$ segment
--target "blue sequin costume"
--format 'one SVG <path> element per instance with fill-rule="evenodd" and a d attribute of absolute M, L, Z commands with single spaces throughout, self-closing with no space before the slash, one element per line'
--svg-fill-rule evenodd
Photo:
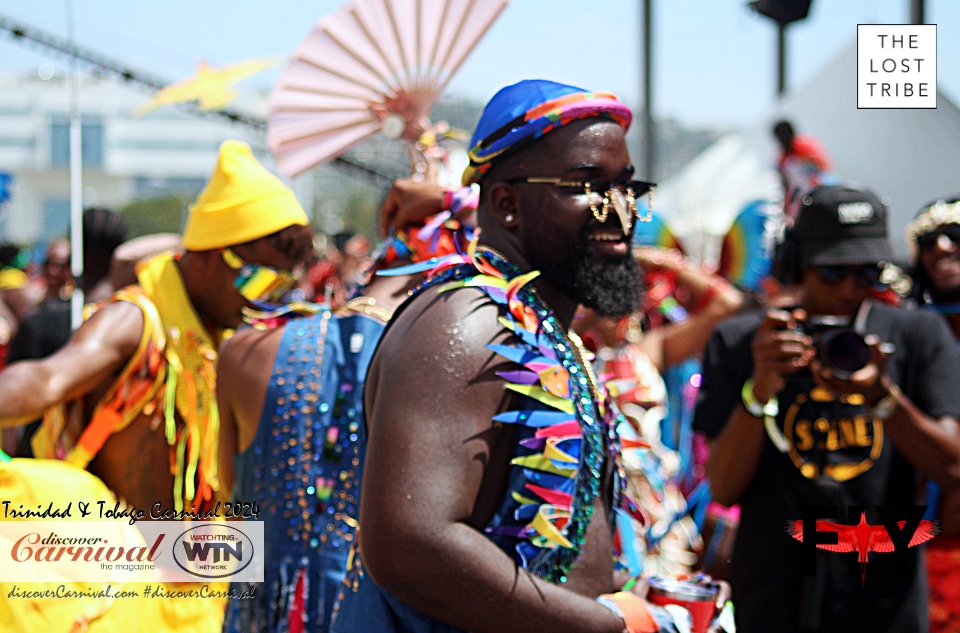
<path fill-rule="evenodd" d="M 285 632 L 291 630 L 290 618 L 300 618 L 304 632 L 322 633 L 328 630 L 332 605 L 342 583 L 349 549 L 354 539 L 359 507 L 359 485 L 365 435 L 362 413 L 362 385 L 371 357 L 385 325 L 361 315 L 335 316 L 325 311 L 288 322 L 274 362 L 273 373 L 256 434 L 249 448 L 235 458 L 235 499 L 259 502 L 265 522 L 265 583 L 256 585 L 256 600 L 232 600 L 228 606 L 224 630 L 230 632 Z"/>
<path fill-rule="evenodd" d="M 622 495 L 622 468 L 620 464 L 620 443 L 614 428 L 622 419 L 611 406 L 605 391 L 579 357 L 555 317 L 528 284 L 537 273 L 522 275 L 516 267 L 491 251 L 476 252 L 473 244 L 466 257 L 459 255 L 449 259 L 455 266 L 437 275 L 417 290 L 441 285 L 441 292 L 467 286 L 481 289 L 501 310 L 501 323 L 516 335 L 512 345 L 489 345 L 489 349 L 520 366 L 517 371 L 501 372 L 506 388 L 524 397 L 514 399 L 524 408 L 496 415 L 495 421 L 516 426 L 515 445 L 506 492 L 486 530 L 487 535 L 521 567 L 553 583 L 563 583 L 580 554 L 596 497 L 600 494 L 604 462 L 611 458 L 616 467 L 614 491 L 616 512 L 633 512 L 638 509 Z M 456 629 L 425 616 L 377 586 L 364 571 L 360 553 L 348 573 L 332 626 L 333 633 L 457 633 Z"/>

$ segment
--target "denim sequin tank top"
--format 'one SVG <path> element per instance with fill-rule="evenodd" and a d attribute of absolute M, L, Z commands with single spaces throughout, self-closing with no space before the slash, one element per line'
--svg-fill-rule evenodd
<path fill-rule="evenodd" d="M 236 482 L 234 494 L 237 501 L 258 501 L 265 524 L 265 582 L 256 586 L 256 599 L 230 601 L 223 630 L 230 632 L 277 632 L 298 631 L 322 633 L 328 630 L 332 604 L 341 585 L 359 514 L 359 489 L 365 432 L 363 420 L 363 381 L 384 324 L 360 315 L 336 316 L 327 311 L 288 322 L 279 347 L 257 432 L 251 446 L 235 458 Z M 235 588 L 249 590 L 249 584 Z"/>

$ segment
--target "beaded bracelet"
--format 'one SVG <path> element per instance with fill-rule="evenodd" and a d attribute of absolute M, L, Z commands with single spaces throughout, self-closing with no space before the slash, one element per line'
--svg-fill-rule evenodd
<path fill-rule="evenodd" d="M 759 403 L 754 393 L 754 381 L 751 377 L 745 382 L 741 392 L 741 397 L 744 407 L 750 415 L 762 419 L 767 435 L 776 448 L 782 453 L 787 453 L 791 447 L 791 443 L 783 434 L 777 425 L 776 419 L 779 414 L 779 402 L 777 397 L 775 396 L 765 403 Z"/>
<path fill-rule="evenodd" d="M 771 415 L 775 417 L 778 413 L 778 404 L 775 398 L 765 403 L 759 402 L 754 393 L 754 380 L 751 378 L 744 382 L 741 392 L 741 397 L 744 407 L 751 416 L 761 418 L 765 415 Z"/>

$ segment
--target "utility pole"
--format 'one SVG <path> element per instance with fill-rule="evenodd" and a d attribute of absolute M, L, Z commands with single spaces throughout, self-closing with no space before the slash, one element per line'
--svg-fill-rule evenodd
<path fill-rule="evenodd" d="M 786 25 L 778 23 L 777 27 L 778 31 L 778 40 L 777 44 L 778 58 L 777 85 L 777 96 L 781 98 L 786 89 Z"/>
<path fill-rule="evenodd" d="M 925 24 L 925 4 L 924 0 L 910 0 L 911 12 L 911 24 Z"/>
<path fill-rule="evenodd" d="M 786 27 L 793 22 L 801 20 L 807 17 L 812 0 L 753 0 L 748 3 L 750 8 L 758 13 L 775 21 L 778 29 L 777 58 L 777 94 L 780 98 L 786 90 L 787 84 L 786 75 L 787 71 L 786 54 Z"/>
<path fill-rule="evenodd" d="M 643 66 L 642 71 L 643 93 L 643 105 L 644 111 L 642 137 L 642 152 L 643 160 L 642 173 L 645 178 L 652 181 L 656 181 L 655 148 L 655 126 L 653 114 L 652 37 L 652 6 L 653 0 L 642 0 L 642 48 Z"/>
<path fill-rule="evenodd" d="M 74 290 L 71 297 L 71 328 L 76 329 L 82 324 L 83 318 L 84 294 L 82 281 L 83 273 L 83 250 L 84 246 L 82 236 L 83 199 L 82 176 L 82 122 L 79 101 L 80 82 L 76 59 L 72 60 L 68 85 L 70 105 L 69 129 L 70 215 L 71 272 L 74 280 Z M 75 26 L 73 0 L 66 0 L 68 40 L 72 45 L 75 41 Z"/>

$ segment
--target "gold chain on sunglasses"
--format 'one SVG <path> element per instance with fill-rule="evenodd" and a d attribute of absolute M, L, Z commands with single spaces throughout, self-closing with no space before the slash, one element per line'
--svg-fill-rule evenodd
<path fill-rule="evenodd" d="M 600 223 L 605 223 L 608 218 L 611 204 L 616 204 L 611 197 L 611 193 L 620 188 L 616 185 L 610 186 L 605 192 L 601 193 L 593 190 L 590 181 L 565 181 L 558 178 L 536 177 L 525 177 L 517 180 L 533 184 L 548 184 L 558 187 L 582 187 L 589 203 L 591 212 L 596 220 Z M 640 216 L 638 206 L 636 202 L 636 193 L 632 187 L 627 186 L 622 196 L 630 216 L 637 218 L 641 222 L 652 222 L 653 186 L 649 187 L 646 192 L 647 200 L 647 212 L 644 216 Z M 603 195 L 599 208 L 592 198 L 592 194 Z"/>
<path fill-rule="evenodd" d="M 600 209 L 591 200 L 591 193 L 600 193 L 592 191 L 591 187 L 591 183 L 588 181 L 583 183 L 585 194 L 590 202 L 590 209 L 596 220 L 600 223 L 605 223 L 609 215 L 609 207 L 611 203 L 610 193 L 618 187 L 610 187 L 603 195 Z M 636 202 L 636 194 L 632 187 L 626 187 L 624 197 L 631 215 L 642 222 L 649 222 L 652 218 L 652 187 L 647 192 L 647 212 L 645 216 L 641 217 L 639 213 L 638 206 Z"/>
<path fill-rule="evenodd" d="M 604 196 L 602 200 L 602 206 L 600 210 L 598 210 L 597 206 L 593 203 L 591 195 L 593 193 L 590 182 L 584 182 L 584 188 L 585 194 L 590 205 L 590 210 L 597 221 L 601 223 L 605 223 L 609 214 L 608 206 L 610 201 L 609 198 L 609 191 Z M 636 206 L 634 202 L 633 208 L 634 212 L 636 211 Z"/>
<path fill-rule="evenodd" d="M 635 218 L 642 222 L 650 222 L 652 218 L 652 208 L 653 186 L 647 190 L 647 212 L 645 216 L 640 216 L 636 199 L 636 193 L 632 187 L 627 186 L 622 194 L 618 185 L 610 186 L 603 195 L 600 208 L 591 200 L 591 193 L 600 193 L 592 191 L 590 181 L 583 183 L 585 194 L 590 205 L 590 209 L 595 219 L 600 223 L 605 223 L 609 215 L 609 209 L 611 204 L 618 209 L 619 216 L 621 206 L 625 206 L 627 212 L 621 218 L 625 229 L 628 233 L 634 223 L 627 218 Z M 612 199 L 611 194 L 620 198 Z"/>

